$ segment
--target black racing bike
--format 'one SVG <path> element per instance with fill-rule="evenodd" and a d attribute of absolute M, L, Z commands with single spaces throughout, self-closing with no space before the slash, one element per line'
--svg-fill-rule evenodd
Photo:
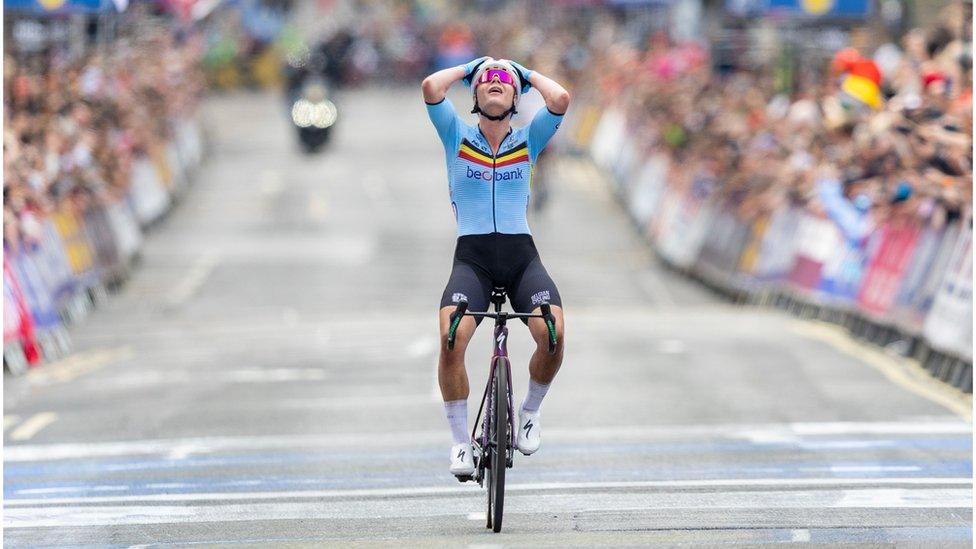
<path fill-rule="evenodd" d="M 548 327 L 548 347 L 550 354 L 555 353 L 557 342 L 555 323 L 549 303 L 540 304 L 540 314 L 516 313 L 501 310 L 506 298 L 505 289 L 496 287 L 492 291 L 490 300 L 494 307 L 494 312 L 469 312 L 467 301 L 460 301 L 452 314 L 448 337 L 448 348 L 453 349 L 458 325 L 464 316 L 494 318 L 494 347 L 487 384 L 472 431 L 472 445 L 474 449 L 475 471 L 474 476 L 457 478 L 462 482 L 473 480 L 483 487 L 487 485 L 487 527 L 499 533 L 502 526 L 504 502 L 505 470 L 513 466 L 516 433 L 511 382 L 511 368 L 507 350 L 508 329 L 507 324 L 508 319 L 519 319 L 527 323 L 529 318 L 542 318 Z"/>

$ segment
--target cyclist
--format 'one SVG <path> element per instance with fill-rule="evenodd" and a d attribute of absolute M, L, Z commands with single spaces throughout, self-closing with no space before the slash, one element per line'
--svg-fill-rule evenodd
<path fill-rule="evenodd" d="M 467 400 L 469 388 L 464 362 L 465 349 L 479 322 L 469 317 L 463 318 L 457 330 L 454 349 L 449 351 L 446 345 L 450 316 L 459 300 L 468 300 L 470 310 L 487 311 L 492 287 L 504 287 L 516 312 L 539 312 L 539 303 L 550 302 L 558 337 L 556 353 L 549 355 L 547 330 L 543 319 L 531 319 L 528 325 L 537 346 L 529 364 L 530 382 L 518 415 L 517 448 L 528 456 L 540 447 L 539 410 L 544 397 L 561 364 L 563 352 L 563 314 L 558 290 L 541 261 L 526 220 L 532 171 L 539 154 L 556 131 L 570 103 L 570 94 L 554 80 L 511 61 L 481 57 L 463 65 L 438 71 L 423 80 L 422 89 L 429 116 L 445 148 L 450 196 L 458 228 L 453 268 L 441 300 L 439 317 L 441 338 L 438 378 L 453 438 L 450 471 L 460 478 L 474 473 L 471 440 L 467 423 Z M 539 111 L 528 126 L 513 130 L 510 118 L 515 112 L 520 96 L 534 86 L 545 99 L 546 108 Z M 470 87 L 475 105 L 471 112 L 479 115 L 477 125 L 469 125 L 459 117 L 446 94 L 450 86 L 461 79 Z"/>

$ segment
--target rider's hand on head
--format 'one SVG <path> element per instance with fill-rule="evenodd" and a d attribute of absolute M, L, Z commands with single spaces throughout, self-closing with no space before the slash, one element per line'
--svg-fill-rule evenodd
<path fill-rule="evenodd" d="M 522 94 L 528 92 L 531 86 L 529 79 L 533 71 L 526 68 L 515 61 L 507 60 L 518 73 L 522 86 L 520 92 Z"/>
<path fill-rule="evenodd" d="M 470 86 L 473 78 L 479 67 L 484 63 L 492 59 L 490 56 L 484 56 L 473 60 L 461 66 L 464 70 L 464 76 L 462 80 L 466 85 Z"/>

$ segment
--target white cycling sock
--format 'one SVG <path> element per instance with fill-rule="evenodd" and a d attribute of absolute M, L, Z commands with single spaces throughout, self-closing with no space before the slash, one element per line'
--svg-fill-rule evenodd
<path fill-rule="evenodd" d="M 467 399 L 460 399 L 462 400 L 445 401 L 444 405 L 447 417 L 455 444 L 470 442 L 470 436 L 467 431 Z"/>
<path fill-rule="evenodd" d="M 534 412 L 538 411 L 550 385 L 536 382 L 530 378 L 527 393 L 521 407 L 523 411 Z"/>

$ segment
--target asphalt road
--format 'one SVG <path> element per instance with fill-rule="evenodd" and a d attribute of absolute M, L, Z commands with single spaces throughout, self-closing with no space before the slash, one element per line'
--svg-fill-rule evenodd
<path fill-rule="evenodd" d="M 494 535 L 484 529 L 484 492 L 456 482 L 447 472 L 450 439 L 436 387 L 437 304 L 451 265 L 454 231 L 440 144 L 427 120 L 418 91 L 365 90 L 344 96 L 335 147 L 317 157 L 299 154 L 277 97 L 244 94 L 212 98 L 205 111 L 215 150 L 188 196 L 148 240 L 142 265 L 122 292 L 71 332 L 78 352 L 71 358 L 4 381 L 4 540 L 6 547 L 158 544 L 349 545 L 566 546 L 802 543 L 970 547 L 972 540 L 972 424 L 953 411 L 960 403 L 915 379 L 899 361 L 853 342 L 837 331 L 764 310 L 729 307 L 699 287 L 660 268 L 641 244 L 597 173 L 580 159 L 562 158 L 553 174 L 551 204 L 531 221 L 543 259 L 560 288 L 567 317 L 566 361 L 543 407 L 543 447 L 535 456 L 517 458 L 510 480 L 504 532 Z M 483 386 L 490 347 L 488 330 L 481 329 L 472 344 L 468 366 L 475 394 Z M 510 338 L 518 400 L 527 382 L 528 332 L 515 325 Z"/>

